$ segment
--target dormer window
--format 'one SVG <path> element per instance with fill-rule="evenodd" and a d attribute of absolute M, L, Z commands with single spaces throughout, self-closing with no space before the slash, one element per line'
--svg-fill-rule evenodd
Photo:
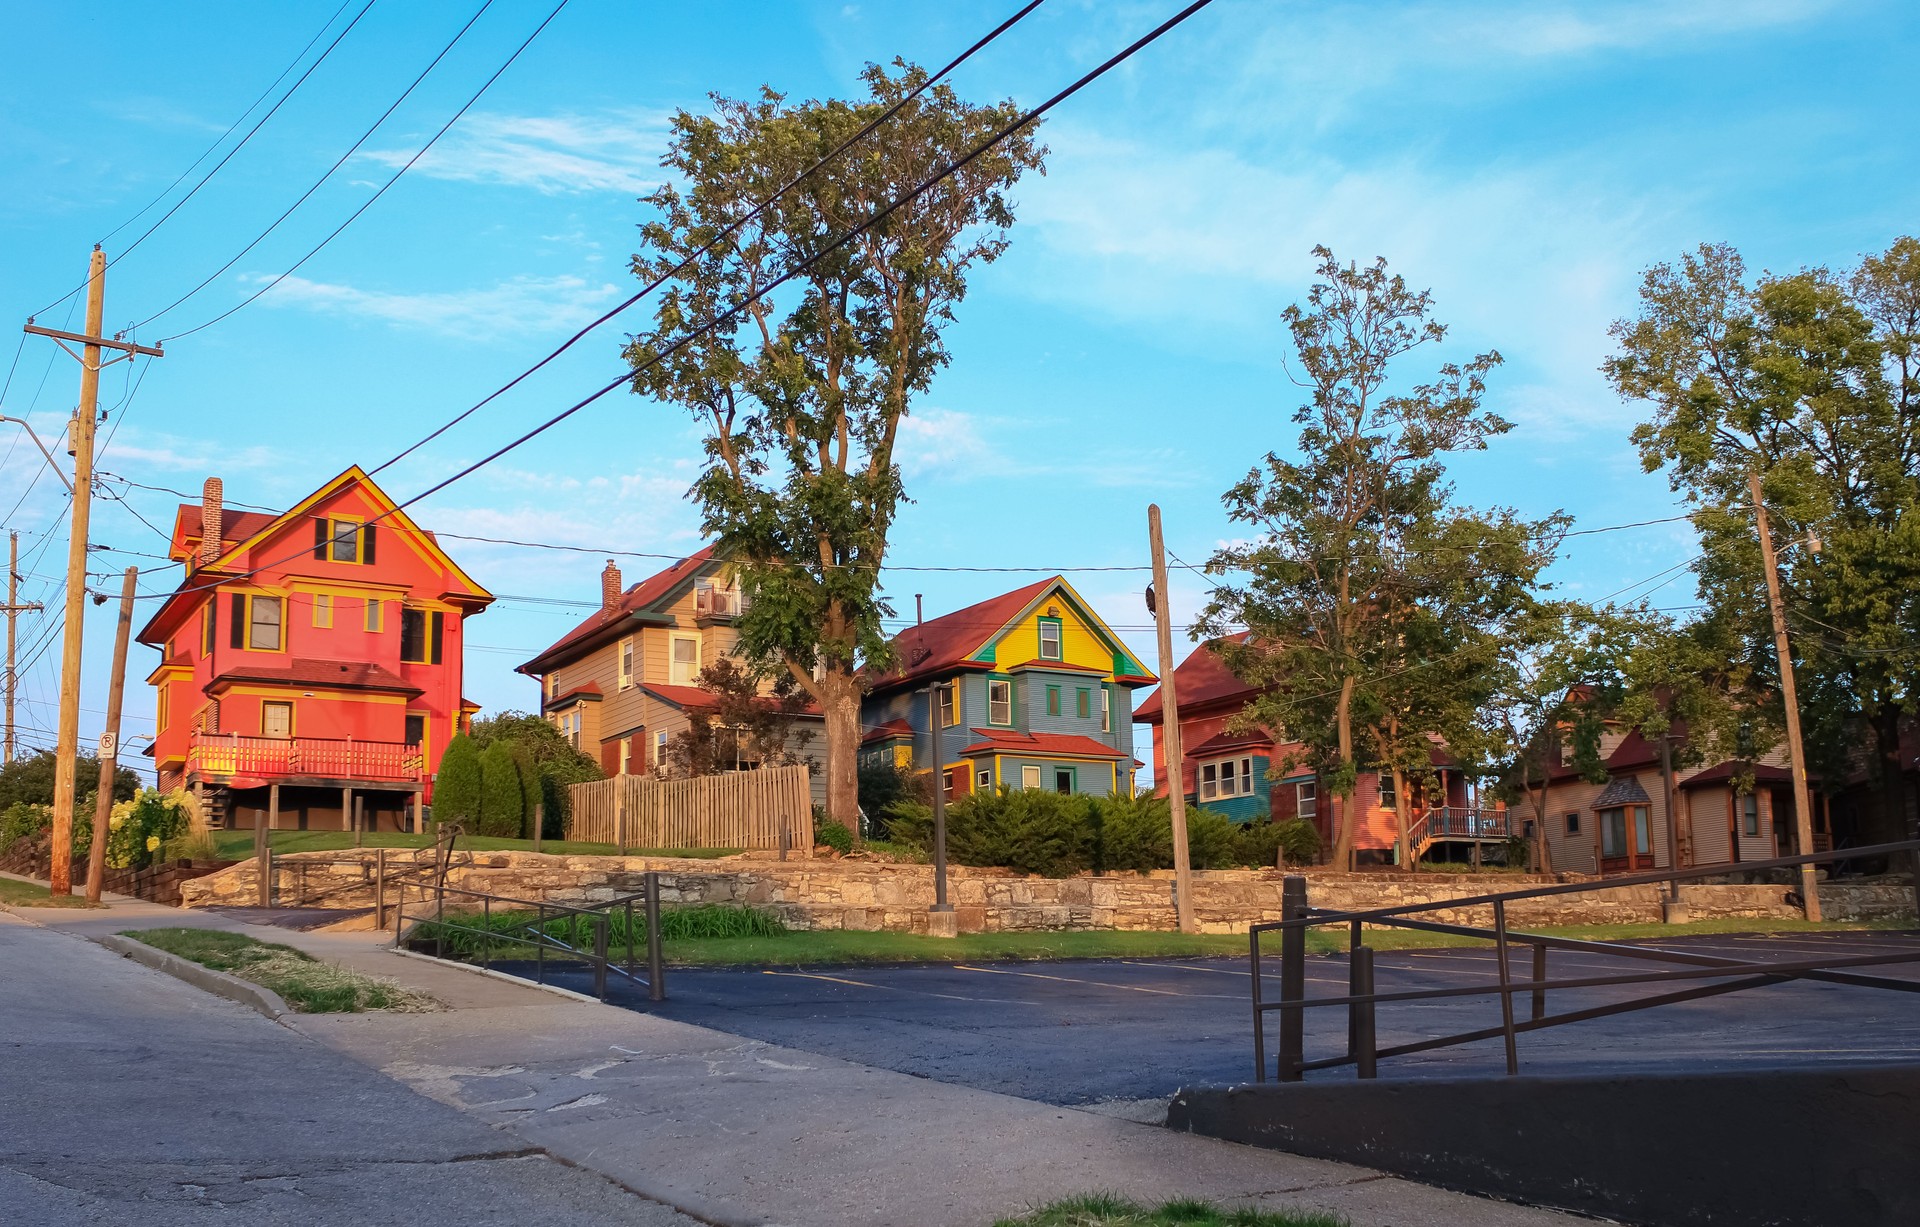
<path fill-rule="evenodd" d="M 1040 656 L 1043 660 L 1062 660 L 1062 624 L 1059 618 L 1052 617 L 1043 617 L 1038 620 Z"/>

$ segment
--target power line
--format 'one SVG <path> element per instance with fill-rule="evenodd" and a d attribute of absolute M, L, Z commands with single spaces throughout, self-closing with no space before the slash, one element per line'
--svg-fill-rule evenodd
<path fill-rule="evenodd" d="M 946 165 L 828 245 L 772 280 L 708 323 L 695 328 L 655 356 L 646 365 L 655 365 L 696 339 L 715 330 L 764 297 L 875 226 L 1024 127 L 1029 126 L 1058 105 L 1208 5 L 1213 0 L 1193 0 L 1183 9 L 1042 103 L 1003 126 L 963 156 Z M 365 523 L 379 523 L 493 462 L 629 381 L 636 372 L 629 370 L 604 386 L 505 445 Z M 246 578 L 303 555 L 305 550 L 224 578 L 226 582 Z M 167 599 L 193 589 L 182 588 L 174 591 L 139 594 L 142 599 Z"/>
<path fill-rule="evenodd" d="M 352 0 L 343 0 L 343 2 L 293 59 L 253 102 L 238 115 L 233 123 L 160 193 L 149 203 L 117 225 L 98 240 L 98 244 L 104 246 L 107 241 L 158 204 L 224 142 L 294 69 L 346 9 Z"/>
<path fill-rule="evenodd" d="M 135 327 L 143 327 L 178 307 L 214 281 L 262 242 L 330 179 L 414 91 L 426 77 L 452 50 L 490 7 L 494 0 L 484 0 L 480 7 L 386 109 L 311 186 L 268 226 L 216 270 L 173 302 L 141 320 Z"/>
<path fill-rule="evenodd" d="M 558 4 L 508 58 L 424 145 L 344 221 L 290 267 L 236 305 L 200 324 L 163 338 L 161 344 L 173 341 L 213 326 L 243 309 L 280 284 L 316 255 L 379 200 L 471 108 L 568 4 L 571 0 L 559 0 Z"/>
<path fill-rule="evenodd" d="M 547 355 L 477 403 L 458 414 L 370 472 L 375 476 L 441 435 L 545 367 L 597 328 L 636 304 L 762 214 L 785 195 L 863 139 L 1038 7 L 1044 0 L 1032 0 L 928 77 L 926 81 L 785 183 L 671 269 L 643 286 L 640 290 L 584 326 Z"/>
<path fill-rule="evenodd" d="M 232 159 L 293 95 L 369 11 L 376 0 L 368 1 L 314 61 L 248 132 L 215 165 L 157 220 L 108 263 L 109 266 L 123 260 L 174 215 Z M 36 315 L 55 306 L 88 285 L 84 280 L 80 285 L 41 309 Z"/>

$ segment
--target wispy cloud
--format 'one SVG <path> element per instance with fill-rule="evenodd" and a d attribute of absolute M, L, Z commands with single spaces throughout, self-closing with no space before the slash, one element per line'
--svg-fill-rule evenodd
<path fill-rule="evenodd" d="M 1008 481 L 1057 476 L 1100 488 L 1131 488 L 1149 480 L 1160 486 L 1181 483 L 1167 474 L 1182 472 L 1179 452 L 1169 449 L 1114 448 L 1099 446 L 1062 450 L 1056 440 L 1071 432 L 1046 422 L 986 416 L 942 408 L 927 408 L 912 414 L 902 422 L 896 456 L 906 479 L 961 482 Z"/>
<path fill-rule="evenodd" d="M 589 115 L 519 116 L 491 113 L 471 115 L 415 164 L 408 174 L 448 180 L 527 187 L 545 194 L 613 192 L 639 196 L 660 183 L 659 158 L 667 143 L 668 112 L 628 109 Z M 397 168 L 414 156 L 415 149 L 384 149 L 362 152 L 360 159 Z"/>
<path fill-rule="evenodd" d="M 393 293 L 290 276 L 261 298 L 263 305 L 300 308 L 327 314 L 366 319 L 469 339 L 485 339 L 506 334 L 536 334 L 557 332 L 584 322 L 618 290 L 610 283 L 593 284 L 575 275 L 550 277 L 518 277 L 491 287 L 445 292 Z M 271 280 L 267 275 L 249 275 L 242 280 L 255 283 Z"/>

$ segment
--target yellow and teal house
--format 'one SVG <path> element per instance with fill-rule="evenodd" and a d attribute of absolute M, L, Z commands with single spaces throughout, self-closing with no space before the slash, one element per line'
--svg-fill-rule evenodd
<path fill-rule="evenodd" d="M 863 707 L 863 761 L 886 759 L 921 772 L 932 768 L 934 737 L 938 736 L 945 787 L 950 798 L 1002 787 L 1100 795 L 1132 795 L 1138 762 L 1134 759 L 1131 690 L 1158 681 L 1065 580 L 1057 576 L 917 624 L 893 639 L 895 658 L 889 671 L 871 676 Z"/>

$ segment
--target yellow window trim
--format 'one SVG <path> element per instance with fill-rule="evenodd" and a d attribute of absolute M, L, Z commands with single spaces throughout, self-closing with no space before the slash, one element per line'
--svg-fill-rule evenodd
<path fill-rule="evenodd" d="M 292 603 L 285 592 L 262 588 L 249 590 L 236 590 L 234 594 L 244 596 L 246 616 L 243 620 L 241 651 L 257 654 L 280 654 L 286 651 L 287 644 L 288 616 Z M 270 649 L 252 647 L 252 605 L 254 600 L 262 595 L 281 601 L 281 615 L 276 646 Z"/>
<path fill-rule="evenodd" d="M 288 709 L 288 731 L 285 739 L 293 739 L 297 737 L 296 713 L 297 705 L 290 696 L 264 700 L 260 706 L 260 736 L 264 737 L 271 736 L 266 731 L 266 709 L 270 704 L 284 706 Z"/>
<path fill-rule="evenodd" d="M 333 594 L 325 592 L 310 593 L 311 623 L 316 628 L 332 629 L 335 609 Z"/>

